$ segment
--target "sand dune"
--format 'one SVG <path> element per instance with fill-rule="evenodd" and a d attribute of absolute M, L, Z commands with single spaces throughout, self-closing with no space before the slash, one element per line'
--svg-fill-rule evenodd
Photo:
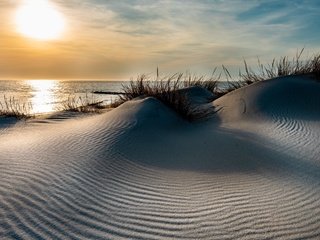
<path fill-rule="evenodd" d="M 293 156 L 299 156 L 299 159 L 305 159 L 319 161 L 320 157 L 320 127 L 319 123 L 320 117 L 320 83 L 307 77 L 290 76 L 258 83 L 256 85 L 241 89 L 221 98 L 214 102 L 215 108 L 222 108 L 218 114 L 224 123 L 223 125 L 233 128 L 237 128 L 256 133 L 260 136 L 266 137 L 276 145 L 278 145 L 279 151 L 285 152 Z"/>
<path fill-rule="evenodd" d="M 110 112 L 101 115 L 58 121 L 35 122 L 20 126 L 10 127 L 10 131 L 0 131 L 0 239 L 207 239 L 319 239 L 320 235 L 320 107 L 320 83 L 299 76 L 257 83 L 224 96 L 207 105 L 199 100 L 198 104 L 209 107 L 213 106 L 220 111 L 208 120 L 197 123 L 186 122 L 170 109 L 154 98 L 139 99 L 128 102 Z"/>

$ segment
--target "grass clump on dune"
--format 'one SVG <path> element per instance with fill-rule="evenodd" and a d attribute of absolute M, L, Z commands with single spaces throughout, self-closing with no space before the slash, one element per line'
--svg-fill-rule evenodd
<path fill-rule="evenodd" d="M 316 54 L 306 59 L 302 59 L 302 54 L 303 56 L 304 49 L 300 50 L 302 51 L 297 52 L 296 56 L 291 59 L 290 60 L 288 56 L 282 57 L 281 56 L 278 60 L 274 58 L 271 64 L 262 64 L 258 58 L 258 63 L 257 70 L 253 71 L 247 64 L 244 60 L 245 69 L 245 73 L 240 73 L 240 79 L 247 84 L 283 76 L 296 75 L 304 75 L 309 74 L 314 76 L 318 79 L 320 79 L 320 54 Z"/>
<path fill-rule="evenodd" d="M 120 99 L 124 102 L 135 98 L 141 96 L 157 96 L 165 98 L 163 95 L 166 94 L 171 94 L 176 91 L 180 89 L 196 86 L 201 87 L 213 93 L 218 92 L 218 80 L 220 79 L 220 75 L 215 77 L 215 69 L 212 76 L 208 78 L 204 76 L 191 75 L 191 74 L 176 73 L 170 76 L 166 76 L 161 78 L 159 77 L 158 70 L 156 79 L 151 79 L 151 77 L 145 74 L 139 75 L 136 80 L 131 80 L 128 85 L 122 85 L 122 93 Z"/>
<path fill-rule="evenodd" d="M 201 87 L 215 94 L 217 94 L 219 91 L 218 83 L 221 77 L 221 73 L 217 75 L 216 73 L 217 69 L 218 68 L 214 68 L 213 73 L 212 71 L 211 77 L 201 76 L 186 74 L 184 79 L 183 82 L 183 86 L 186 87 L 192 87 L 194 86 Z"/>
<path fill-rule="evenodd" d="M 8 98 L 4 96 L 3 101 L 0 101 L 0 117 L 13 117 L 19 119 L 26 119 L 35 118 L 38 114 L 34 114 L 33 107 L 31 103 L 22 103 L 13 97 Z M 90 98 L 87 94 L 85 97 L 70 97 L 65 101 L 61 105 L 57 110 L 60 111 L 67 111 L 83 113 L 98 113 L 107 106 L 104 106 L 102 101 L 97 101 L 94 97 Z"/>
<path fill-rule="evenodd" d="M 185 75 L 181 73 L 179 73 L 166 77 L 160 78 L 158 74 L 156 80 L 151 80 L 149 76 L 145 75 L 140 75 L 135 82 L 132 79 L 128 85 L 123 85 L 122 90 L 123 94 L 120 97 L 118 104 L 131 100 L 138 97 L 154 97 L 166 105 L 174 110 L 184 118 L 191 121 L 203 118 L 212 112 L 211 110 L 201 110 L 192 104 L 186 93 L 187 92 L 179 91 L 184 88 L 195 86 L 201 87 L 213 92 L 217 92 L 217 86 L 218 78 L 214 77 L 214 73 L 210 78 L 205 78 L 204 76 L 196 77 L 198 76 Z"/>
<path fill-rule="evenodd" d="M 13 97 L 7 98 L 5 95 L 3 101 L 3 102 L 4 103 L 0 102 L 0 116 L 7 117 L 13 117 L 19 119 L 27 119 L 35 117 L 33 116 L 35 115 L 31 113 L 32 111 L 32 107 L 31 103 L 22 103 L 22 104 Z"/>
<path fill-rule="evenodd" d="M 93 97 L 90 98 L 87 94 L 83 97 L 79 96 L 80 97 L 70 96 L 69 96 L 67 100 L 63 102 L 61 107 L 60 110 L 63 111 L 67 111 L 83 113 L 100 113 L 101 109 L 105 108 L 103 105 L 102 107 L 103 101 L 98 101 Z"/>

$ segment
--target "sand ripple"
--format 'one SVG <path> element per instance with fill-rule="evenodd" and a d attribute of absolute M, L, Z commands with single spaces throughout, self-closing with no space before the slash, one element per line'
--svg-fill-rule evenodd
<path fill-rule="evenodd" d="M 267 135 L 247 137 L 246 133 L 223 128 L 215 129 L 210 124 L 201 126 L 197 125 L 183 124 L 177 119 L 168 120 L 165 108 L 146 114 L 148 105 L 153 109 L 160 104 L 148 99 L 146 104 L 140 103 L 123 106 L 133 110 L 126 113 L 120 111 L 86 118 L 55 123 L 38 124 L 0 134 L 0 239 L 7 239 L 272 239 L 320 239 L 320 178 L 317 174 L 310 175 L 305 163 L 296 165 L 293 171 L 289 164 L 297 163 L 297 159 L 286 155 L 292 149 L 303 147 L 302 155 L 307 163 L 316 163 L 316 151 L 312 139 L 319 139 L 320 134 L 314 122 L 286 119 L 286 115 L 272 114 L 270 123 L 279 143 L 284 143 L 286 139 L 293 139 L 287 145 L 287 150 L 262 141 Z M 171 164 L 156 164 L 152 160 L 166 162 L 170 155 L 178 160 L 174 168 Z M 197 163 L 207 167 L 203 169 L 192 170 L 183 164 L 184 160 L 191 166 Z M 241 166 L 247 164 L 246 168 L 234 166 L 235 155 Z M 189 153 L 199 150 L 194 156 Z M 310 146 L 310 156 L 306 149 Z M 139 117 L 143 112 L 144 118 Z"/>

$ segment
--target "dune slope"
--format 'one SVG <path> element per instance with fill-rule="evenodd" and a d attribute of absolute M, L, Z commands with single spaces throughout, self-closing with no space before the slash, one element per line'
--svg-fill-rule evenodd
<path fill-rule="evenodd" d="M 8 131 L 0 132 L 0 239 L 201 239 L 320 239 L 320 153 L 319 142 L 320 134 L 319 83 L 298 76 L 285 79 L 272 80 L 255 84 L 229 94 L 207 105 L 219 109 L 218 113 L 206 121 L 195 123 L 186 122 L 156 99 L 148 98 L 128 102 L 110 112 L 100 115 L 57 122 L 36 123 L 13 127 Z"/>

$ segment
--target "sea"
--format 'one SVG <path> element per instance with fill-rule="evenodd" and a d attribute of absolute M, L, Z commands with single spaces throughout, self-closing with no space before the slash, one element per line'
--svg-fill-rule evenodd
<path fill-rule="evenodd" d="M 0 111 L 10 108 L 31 114 L 38 114 L 49 113 L 63 110 L 66 105 L 70 102 L 77 104 L 88 101 L 93 102 L 101 102 L 106 105 L 115 101 L 119 98 L 117 94 L 100 94 L 94 92 L 108 92 L 114 93 L 121 92 L 122 86 L 128 84 L 128 81 L 73 81 L 51 80 L 0 80 Z"/>
<path fill-rule="evenodd" d="M 12 110 L 29 114 L 43 114 L 56 112 L 67 109 L 70 103 L 74 106 L 79 106 L 89 102 L 90 103 L 99 102 L 103 105 L 107 105 L 116 101 L 119 99 L 119 94 L 115 93 L 122 93 L 123 86 L 127 85 L 130 81 L 76 81 L 54 80 L 0 80 L 0 112 L 5 111 Z M 219 82 L 220 87 L 228 86 L 226 82 Z"/>

